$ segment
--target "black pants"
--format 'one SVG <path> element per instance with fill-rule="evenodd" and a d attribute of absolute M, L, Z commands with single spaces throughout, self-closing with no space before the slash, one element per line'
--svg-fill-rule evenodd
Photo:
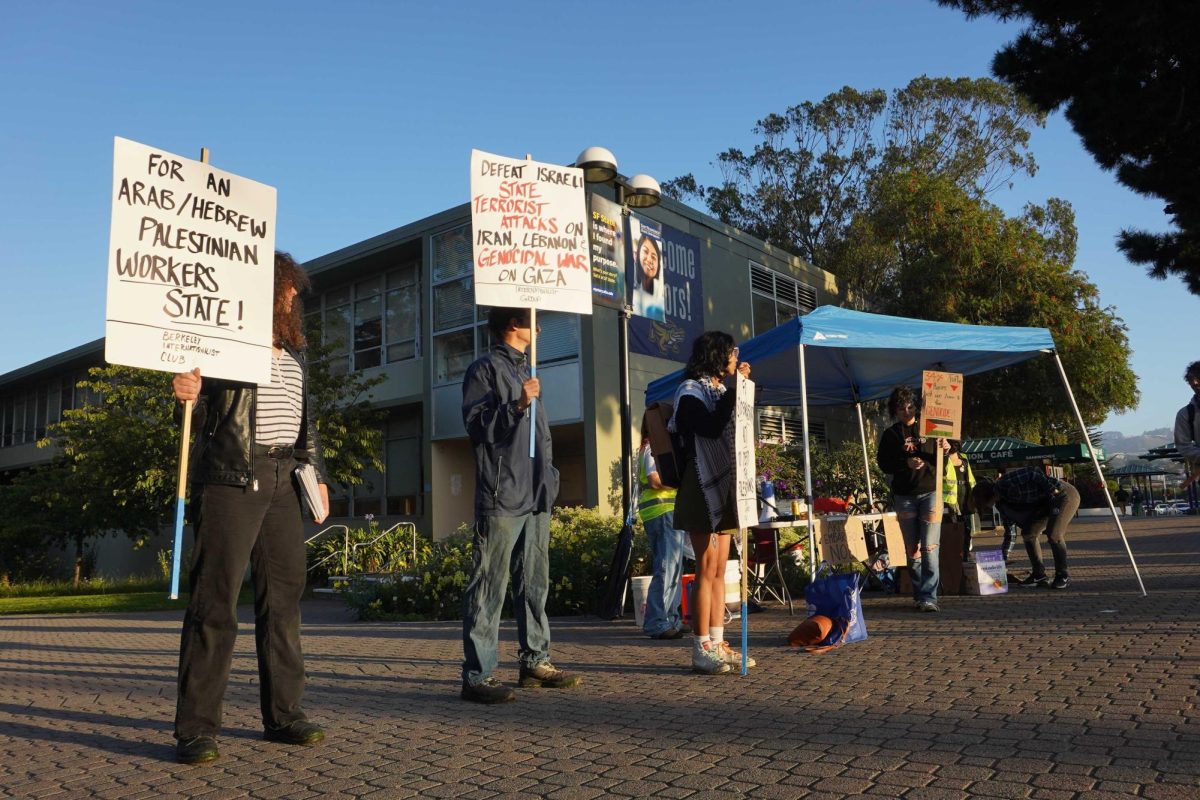
<path fill-rule="evenodd" d="M 274 459 L 256 456 L 253 467 L 259 488 L 205 484 L 196 523 L 196 542 L 190 578 L 190 600 L 182 628 L 175 735 L 180 740 L 202 735 L 215 736 L 220 730 L 222 702 L 229 676 L 237 630 L 236 602 L 248 562 L 251 567 L 255 601 L 255 634 L 263 725 L 275 729 L 306 718 L 300 707 L 304 686 L 304 669 L 300 641 L 300 600 L 305 586 L 306 568 L 304 537 L 298 493 L 293 480 L 294 458 Z"/>
<path fill-rule="evenodd" d="M 1061 511 L 1055 516 L 1043 517 L 1032 520 L 1028 526 L 1022 529 L 1022 535 L 1032 568 L 1032 575 L 1039 578 L 1046 576 L 1040 541 L 1040 534 L 1046 532 L 1052 552 L 1055 566 L 1055 577 L 1068 578 L 1067 557 L 1065 533 L 1080 504 L 1080 496 L 1075 488 L 1069 484 L 1063 484 L 1065 496 Z"/>

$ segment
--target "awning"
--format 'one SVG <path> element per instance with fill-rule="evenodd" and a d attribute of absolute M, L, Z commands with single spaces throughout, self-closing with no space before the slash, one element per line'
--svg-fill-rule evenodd
<path fill-rule="evenodd" d="M 1048 460 L 1058 464 L 1085 463 L 1091 461 L 1087 446 L 1082 443 L 1075 443 L 1045 446 L 1012 437 L 995 437 L 963 441 L 961 448 L 962 452 L 967 455 L 973 465 L 987 465 L 998 466 L 1011 463 Z M 1102 448 L 1094 448 L 1097 460 L 1103 463 L 1108 459 Z"/>

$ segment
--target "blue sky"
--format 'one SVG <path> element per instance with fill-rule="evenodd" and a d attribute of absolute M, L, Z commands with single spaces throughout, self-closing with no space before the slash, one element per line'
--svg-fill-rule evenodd
<path fill-rule="evenodd" d="M 278 246 L 309 259 L 466 201 L 470 148 L 566 164 L 592 143 L 611 148 L 625 173 L 647 172 L 663 180 L 691 171 L 703 182 L 716 180 L 713 157 L 728 146 L 752 147 L 755 120 L 843 87 L 894 89 L 918 75 L 986 77 L 991 56 L 1019 30 L 986 19 L 972 22 L 927 0 L 824 2 L 569 2 L 208 2 L 49 2 L 7 5 L 0 39 L 0 270 L 5 282 L 0 304 L 0 374 L 102 336 L 114 135 L 194 158 L 207 145 L 214 166 L 278 187 Z M 1062 118 L 1053 118 L 1032 140 L 1040 173 L 991 198 L 1009 212 L 1056 195 L 1074 204 L 1080 236 L 1077 262 L 1129 326 L 1142 399 L 1137 411 L 1109 419 L 1104 428 L 1132 434 L 1169 425 L 1189 394 L 1179 377 L 1197 352 L 1177 344 L 1198 306 L 1178 280 L 1152 281 L 1122 258 L 1113 241 L 1121 227 L 1164 228 L 1161 203 L 1139 198 L 1097 167 Z"/>

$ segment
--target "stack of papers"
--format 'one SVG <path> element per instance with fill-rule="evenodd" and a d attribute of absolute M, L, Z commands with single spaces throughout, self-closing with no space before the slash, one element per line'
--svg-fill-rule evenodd
<path fill-rule="evenodd" d="M 318 486 L 319 484 L 315 468 L 310 464 L 302 464 L 294 470 L 301 489 L 301 493 L 314 520 L 321 520 L 326 516 L 326 510 Z"/>

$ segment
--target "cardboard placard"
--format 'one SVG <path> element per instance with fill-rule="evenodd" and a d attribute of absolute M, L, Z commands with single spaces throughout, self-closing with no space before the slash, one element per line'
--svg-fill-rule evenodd
<path fill-rule="evenodd" d="M 734 415 L 735 499 L 739 528 L 748 528 L 758 523 L 757 480 L 754 427 L 755 408 L 754 403 L 755 383 L 737 372 L 736 379 L 736 393 Z"/>
<path fill-rule="evenodd" d="M 276 192 L 275 188 L 157 149 L 116 136 L 114 143 L 112 210 L 108 264 L 105 358 L 110 363 L 177 373 L 199 367 L 204 376 L 256 383 L 270 379 L 274 282 Z"/>
<path fill-rule="evenodd" d="M 907 550 L 899 524 L 896 512 L 889 512 L 882 515 L 882 522 L 887 550 L 889 558 L 889 564 L 893 567 L 900 567 L 907 566 L 909 559 Z"/>
<path fill-rule="evenodd" d="M 856 516 L 842 518 L 827 518 L 815 520 L 814 536 L 820 559 L 834 565 L 866 561 L 869 557 L 862 522 Z"/>
<path fill-rule="evenodd" d="M 963 379 L 962 374 L 925 370 L 922 379 L 922 409 L 919 429 L 922 437 L 931 437 L 962 440 L 962 413 Z"/>
<path fill-rule="evenodd" d="M 471 211 L 473 244 L 475 301 L 477 305 L 514 307 L 591 314 L 593 291 L 584 176 L 581 169 L 527 160 L 513 159 L 473 150 L 471 157 Z"/>

